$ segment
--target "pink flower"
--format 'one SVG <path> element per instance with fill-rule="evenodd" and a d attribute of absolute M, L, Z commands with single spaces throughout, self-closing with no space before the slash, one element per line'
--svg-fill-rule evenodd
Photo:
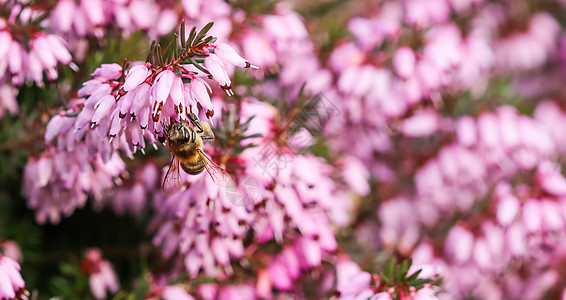
<path fill-rule="evenodd" d="M 0 299 L 10 299 L 14 298 L 19 297 L 25 292 L 25 283 L 23 279 L 20 274 L 20 265 L 16 261 L 9 257 L 5 256 L 0 256 Z"/>
<path fill-rule="evenodd" d="M 539 165 L 541 166 L 538 168 L 537 177 L 537 181 L 540 186 L 547 192 L 554 195 L 559 196 L 566 196 L 566 180 L 559 171 L 559 166 L 548 163 Z"/>
<path fill-rule="evenodd" d="M 405 78 L 409 78 L 414 72 L 415 67 L 416 59 L 415 55 L 411 48 L 407 47 L 402 47 L 397 50 L 393 59 L 393 63 L 395 70 L 399 76 Z"/>
<path fill-rule="evenodd" d="M 101 251 L 95 248 L 91 248 L 86 252 L 84 261 L 82 261 L 81 268 L 89 274 L 89 283 L 92 294 L 97 299 L 106 299 L 107 291 L 110 293 L 117 293 L 120 288 L 118 279 L 110 263 L 106 260 L 102 259 Z"/>
<path fill-rule="evenodd" d="M 10 258 L 18 262 L 22 262 L 23 258 L 23 256 L 20 248 L 18 244 L 14 241 L 5 239 L 6 240 L 0 240 L 0 253 L 5 256 Z"/>
<path fill-rule="evenodd" d="M 215 52 L 216 56 L 226 63 L 231 64 L 237 66 L 241 68 L 259 68 L 251 64 L 240 56 L 230 45 L 223 43 L 218 43 L 215 48 Z"/>
<path fill-rule="evenodd" d="M 209 85 L 200 77 L 195 77 L 188 85 L 189 89 L 191 98 L 195 101 L 202 104 L 205 109 L 209 110 L 213 110 L 213 107 L 210 98 L 211 89 Z"/>
<path fill-rule="evenodd" d="M 360 267 L 355 263 L 347 259 L 341 259 L 338 263 L 336 268 L 337 278 L 337 291 L 339 291 L 341 297 L 353 296 L 357 295 L 361 293 L 370 287 L 371 278 L 371 274 L 361 271 Z"/>
<path fill-rule="evenodd" d="M 252 286 L 241 284 L 243 285 L 238 285 L 228 286 L 221 289 L 218 295 L 218 300 L 240 300 L 255 299 L 255 295 L 254 290 Z"/>
<path fill-rule="evenodd" d="M 275 278 L 271 275 L 267 273 L 269 272 L 264 269 L 262 269 L 258 271 L 257 279 L 258 278 L 256 286 L 256 293 L 259 298 L 263 298 L 267 299 L 272 298 L 272 285 L 271 278 Z"/>
<path fill-rule="evenodd" d="M 423 111 L 425 112 L 420 112 L 409 118 L 406 118 L 401 125 L 400 131 L 407 136 L 410 137 L 420 137 L 430 135 L 434 133 L 438 129 L 440 121 L 438 116 L 435 112 L 431 112 Z"/>
<path fill-rule="evenodd" d="M 459 226 L 456 226 L 451 229 L 447 237 L 446 242 L 445 250 L 447 254 L 451 256 L 455 262 L 463 264 L 467 262 L 471 258 L 474 241 L 474 238 L 471 232 Z"/>
<path fill-rule="evenodd" d="M 194 298 L 185 291 L 182 287 L 178 286 L 165 286 L 162 290 L 162 296 L 164 300 L 193 300 Z"/>
<path fill-rule="evenodd" d="M 16 98 L 18 91 L 14 87 L 9 84 L 0 84 L 0 119 L 4 115 L 5 111 L 7 111 L 12 114 L 15 114 L 18 110 L 18 106 Z"/>
<path fill-rule="evenodd" d="M 234 95 L 231 91 L 231 81 L 228 74 L 227 70 L 227 66 L 219 59 L 217 55 L 211 54 L 204 59 L 204 64 L 207 69 L 210 73 L 214 79 L 221 87 L 221 88 L 225 90 L 228 95 Z"/>

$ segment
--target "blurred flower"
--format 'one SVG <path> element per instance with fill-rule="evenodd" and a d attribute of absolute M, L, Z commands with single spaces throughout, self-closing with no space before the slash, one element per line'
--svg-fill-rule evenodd
<path fill-rule="evenodd" d="M 5 256 L 0 256 L 0 299 L 18 299 L 26 293 L 25 288 L 25 284 L 20 274 L 20 265 L 16 261 L 9 257 Z"/>
<path fill-rule="evenodd" d="M 0 70 L 0 79 L 6 78 L 10 82 L 17 86 L 33 81 L 39 86 L 43 86 L 43 82 L 44 70 L 49 80 L 55 80 L 59 77 L 57 69 L 58 63 L 69 65 L 76 70 L 76 65 L 72 62 L 72 58 L 63 41 L 59 36 L 42 31 L 43 27 L 36 30 L 25 30 L 25 25 L 36 21 L 33 8 L 15 3 L 11 8 L 13 12 L 17 12 L 17 17 L 6 19 L 0 17 L 0 39 L 3 45 L 0 49 L 0 61 L 3 67 Z"/>
<path fill-rule="evenodd" d="M 17 94 L 18 90 L 9 84 L 7 83 L 0 83 L 0 119 L 4 115 L 7 110 L 10 114 L 14 114 L 18 112 L 18 105 L 16 99 Z"/>
<path fill-rule="evenodd" d="M 118 279 L 110 263 L 106 260 L 102 259 L 102 255 L 100 250 L 96 248 L 91 248 L 86 251 L 85 257 L 81 264 L 81 269 L 89 274 L 89 283 L 91 292 L 96 299 L 103 299 L 107 298 L 107 291 L 110 293 L 117 293 L 120 288 Z"/>
<path fill-rule="evenodd" d="M 119 155 L 114 153 L 106 160 L 99 154 L 91 156 L 85 142 L 74 147 L 72 152 L 62 151 L 52 147 L 48 148 L 39 159 L 33 158 L 29 159 L 24 171 L 24 180 L 22 193 L 28 200 L 28 205 L 36 211 L 36 219 L 39 224 L 48 221 L 52 223 L 59 223 L 61 215 L 68 216 L 72 214 L 75 208 L 84 206 L 87 199 L 87 193 L 91 193 L 98 199 L 102 199 L 103 192 L 114 185 L 114 179 L 125 169 L 125 165 Z"/>
<path fill-rule="evenodd" d="M 193 300 L 194 298 L 187 293 L 184 289 L 178 286 L 167 286 L 163 288 L 162 292 L 162 296 L 164 300 Z"/>
<path fill-rule="evenodd" d="M 6 239 L 2 239 L 4 240 L 0 240 L 0 252 L 3 256 L 8 257 L 12 259 L 17 262 L 21 263 L 23 260 L 23 256 L 20 248 L 18 244 L 14 241 Z"/>
<path fill-rule="evenodd" d="M 67 35 L 71 38 L 81 38 L 88 35 L 92 35 L 98 38 L 102 38 L 106 32 L 105 27 L 113 25 L 121 29 L 124 34 L 128 34 L 136 30 L 152 30 L 152 36 L 161 36 L 170 32 L 177 23 L 178 19 L 170 17 L 165 19 L 173 20 L 173 24 L 160 21 L 164 16 L 166 8 L 159 5 L 157 1 L 146 0 L 122 1 L 99 0 L 91 1 L 82 0 L 78 3 L 71 0 L 65 0 L 57 2 L 50 15 L 49 24 L 54 30 L 60 34 Z"/>

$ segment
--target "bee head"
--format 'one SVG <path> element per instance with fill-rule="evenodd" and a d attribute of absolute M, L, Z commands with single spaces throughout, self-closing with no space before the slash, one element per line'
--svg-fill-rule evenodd
<path fill-rule="evenodd" d="M 170 142 L 179 143 L 185 143 L 189 141 L 190 139 L 190 132 L 187 126 L 180 121 L 175 122 L 169 126 L 168 130 L 164 130 L 164 132 Z"/>

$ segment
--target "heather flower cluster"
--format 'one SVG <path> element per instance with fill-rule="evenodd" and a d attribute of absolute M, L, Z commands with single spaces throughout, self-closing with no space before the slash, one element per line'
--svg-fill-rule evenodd
<path fill-rule="evenodd" d="M 181 120 L 188 120 L 190 113 L 211 119 L 215 114 L 210 98 L 211 88 L 205 77 L 207 72 L 228 95 L 232 94 L 231 83 L 226 70 L 227 63 L 245 68 L 255 67 L 238 55 L 233 48 L 226 44 L 212 44 L 213 37 L 204 39 L 205 30 L 197 36 L 193 35 L 190 48 L 183 48 L 179 57 L 164 62 L 159 50 L 152 50 L 153 61 L 138 64 L 125 71 L 119 64 L 104 64 L 92 73 L 94 78 L 84 83 L 82 88 L 77 91 L 79 97 L 70 102 L 71 107 L 56 114 L 46 125 L 45 136 L 46 150 L 37 161 L 30 160 L 26 166 L 23 193 L 29 200 L 28 205 L 36 210 L 38 222 L 43 223 L 48 219 L 55 224 L 60 220 L 59 214 L 70 215 L 76 207 L 81 207 L 85 204 L 88 193 L 100 200 L 106 190 L 110 189 L 125 170 L 125 164 L 117 151 L 132 159 L 137 150 L 144 152 L 147 144 L 151 144 L 156 150 L 158 139 L 163 136 L 161 124 Z M 196 52 L 206 56 L 203 60 L 204 68 L 190 57 Z M 187 58 L 191 63 L 182 64 Z"/>
<path fill-rule="evenodd" d="M 7 111 L 12 114 L 16 113 L 18 109 L 16 98 L 18 92 L 16 88 L 26 83 L 34 83 L 39 86 L 43 86 L 45 78 L 50 81 L 57 81 L 59 74 L 58 65 L 69 65 L 76 70 L 76 66 L 64 40 L 60 36 L 50 33 L 43 27 L 36 25 L 41 16 L 41 12 L 27 5 L 26 1 L 9 1 L 11 2 L 2 4 L 5 14 L 0 14 L 0 118 Z"/>

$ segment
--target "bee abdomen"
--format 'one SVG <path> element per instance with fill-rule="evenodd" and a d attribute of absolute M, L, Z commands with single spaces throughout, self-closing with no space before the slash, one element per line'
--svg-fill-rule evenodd
<path fill-rule="evenodd" d="M 181 162 L 181 166 L 183 170 L 187 173 L 191 175 L 195 175 L 199 174 L 205 169 L 205 165 L 203 161 L 199 160 L 200 161 L 190 162 Z"/>

